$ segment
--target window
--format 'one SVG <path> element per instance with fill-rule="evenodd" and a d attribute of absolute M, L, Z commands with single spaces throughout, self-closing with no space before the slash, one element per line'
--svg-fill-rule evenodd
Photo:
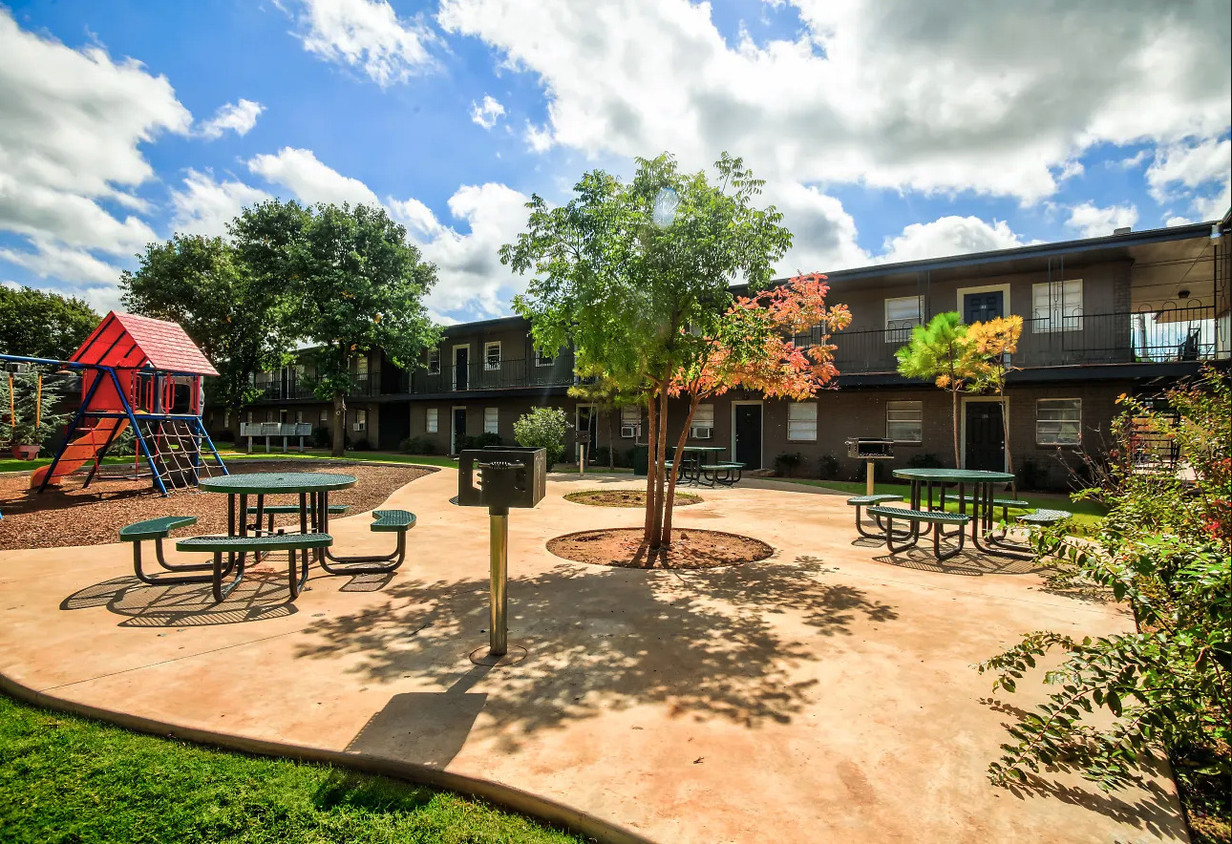
<path fill-rule="evenodd" d="M 712 439 L 714 419 L 714 406 L 710 404 L 701 404 L 696 409 L 691 426 L 690 437 L 697 439 Z"/>
<path fill-rule="evenodd" d="M 359 354 L 356 358 L 356 378 L 367 378 L 369 371 L 369 359 L 367 354 Z"/>
<path fill-rule="evenodd" d="M 319 422 L 321 427 L 328 427 L 329 416 L 328 415 L 328 410 L 323 408 L 320 412 L 319 418 Z"/>
<path fill-rule="evenodd" d="M 549 367 L 554 365 L 555 361 L 555 356 L 547 356 L 542 350 L 535 346 L 534 351 L 534 361 L 536 367 Z"/>
<path fill-rule="evenodd" d="M 265 422 L 274 422 L 274 411 L 271 409 L 267 409 L 265 416 Z"/>
<path fill-rule="evenodd" d="M 426 433 L 437 433 L 439 429 L 439 417 L 437 408 L 426 408 L 425 429 Z"/>
<path fill-rule="evenodd" d="M 486 407 L 484 410 L 484 434 L 498 434 L 498 408 L 494 407 Z"/>
<path fill-rule="evenodd" d="M 354 411 L 353 424 L 353 431 L 358 432 L 365 432 L 367 427 L 367 413 L 366 409 L 358 409 Z"/>
<path fill-rule="evenodd" d="M 1038 445 L 1077 446 L 1081 441 L 1081 399 L 1041 399 L 1037 401 L 1036 426 L 1036 440 Z"/>
<path fill-rule="evenodd" d="M 1032 286 L 1032 333 L 1052 333 L 1064 331 L 1082 331 L 1083 301 L 1083 287 L 1081 278 L 1065 281 L 1038 283 Z"/>
<path fill-rule="evenodd" d="M 640 436 L 641 411 L 640 406 L 633 405 L 621 407 L 620 436 L 623 438 L 635 438 Z"/>
<path fill-rule="evenodd" d="M 427 370 L 429 374 L 437 375 L 441 373 L 440 362 L 440 348 L 432 348 L 427 351 Z"/>
<path fill-rule="evenodd" d="M 223 427 L 229 429 L 231 426 L 230 418 L 231 420 L 231 410 L 226 410 L 224 416 Z"/>
<path fill-rule="evenodd" d="M 886 405 L 886 437 L 896 442 L 912 442 L 917 443 L 922 441 L 922 401 L 888 401 Z"/>
<path fill-rule="evenodd" d="M 297 424 L 302 424 L 304 421 L 304 414 L 303 410 L 297 410 L 295 414 L 295 420 Z"/>
<path fill-rule="evenodd" d="M 889 298 L 885 299 L 885 342 L 904 343 L 910 339 L 911 329 L 922 323 L 923 309 L 923 296 L 909 296 L 907 297 Z"/>
<path fill-rule="evenodd" d="M 485 368 L 488 370 L 499 370 L 501 367 L 501 343 L 497 341 L 485 343 Z"/>
<path fill-rule="evenodd" d="M 787 439 L 791 441 L 817 441 L 817 423 L 818 415 L 816 402 L 805 402 L 788 404 Z"/>

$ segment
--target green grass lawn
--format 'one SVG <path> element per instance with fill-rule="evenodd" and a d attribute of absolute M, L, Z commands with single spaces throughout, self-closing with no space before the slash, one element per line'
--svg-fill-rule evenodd
<path fill-rule="evenodd" d="M 324 766 L 253 757 L 202 748 L 36 708 L 0 695 L 0 839 L 11 844 L 122 842 L 243 842 L 249 844 L 268 842 L 431 842 L 523 844 L 580 842 L 584 840 L 476 800 L 384 778 L 355 774 Z"/>
<path fill-rule="evenodd" d="M 1067 495 L 1042 493 L 1023 493 L 1018 496 L 1020 500 L 1029 501 L 1033 509 L 1063 509 L 1073 514 L 1072 525 L 1083 532 L 1097 528 L 1107 508 L 1092 501 L 1072 501 Z M 852 482 L 788 478 L 775 478 L 788 482 L 831 489 L 853 495 L 864 495 L 866 488 L 864 482 Z M 909 498 L 910 488 L 909 484 L 889 483 L 875 483 L 876 494 L 901 494 L 905 500 Z M 951 512 L 957 512 L 957 501 L 952 499 L 947 500 L 946 509 Z M 1010 509 L 1011 518 L 1018 511 Z M 998 497 L 1009 497 L 1008 491 L 1004 496 L 998 493 Z"/>
<path fill-rule="evenodd" d="M 412 464 L 456 468 L 457 461 L 448 456 L 430 455 L 411 455 L 398 452 L 374 451 L 347 451 L 345 458 L 333 458 L 326 449 L 307 449 L 302 453 L 293 451 L 283 452 L 276 450 L 266 453 L 259 446 L 251 454 L 231 448 L 218 448 L 223 460 L 256 458 L 265 459 L 335 459 L 358 460 L 381 463 Z M 567 473 L 577 473 L 577 464 L 557 463 L 551 471 Z M 591 465 L 587 468 L 589 472 L 604 472 L 608 471 L 606 466 Z M 615 472 L 630 473 L 631 469 L 616 468 Z"/>

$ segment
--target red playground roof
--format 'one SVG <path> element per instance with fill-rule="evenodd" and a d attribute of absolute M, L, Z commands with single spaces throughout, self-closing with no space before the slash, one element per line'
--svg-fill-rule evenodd
<path fill-rule="evenodd" d="M 72 357 L 72 361 L 131 369 L 150 367 L 160 370 L 181 373 L 205 375 L 219 375 L 178 323 L 130 314 L 121 314 L 113 311 L 108 314 Z"/>

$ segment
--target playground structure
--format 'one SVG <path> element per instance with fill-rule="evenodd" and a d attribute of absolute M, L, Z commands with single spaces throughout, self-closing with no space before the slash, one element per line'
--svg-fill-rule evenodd
<path fill-rule="evenodd" d="M 30 486 L 41 492 L 77 471 L 87 470 L 83 488 L 97 479 L 105 455 L 124 431 L 131 429 L 136 438 L 135 463 L 144 457 L 155 487 L 164 496 L 174 489 L 195 487 L 201 477 L 229 473 L 201 421 L 203 407 L 202 376 L 219 374 L 178 324 L 146 317 L 109 312 L 69 361 L 7 355 L 0 355 L 2 361 L 80 371 L 82 375 L 82 400 L 51 463 L 32 472 Z"/>

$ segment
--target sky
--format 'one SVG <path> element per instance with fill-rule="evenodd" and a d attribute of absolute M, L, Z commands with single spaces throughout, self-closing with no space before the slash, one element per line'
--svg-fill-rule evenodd
<path fill-rule="evenodd" d="M 178 232 L 219 235 L 241 208 L 268 198 L 383 204 L 439 271 L 429 310 L 444 323 L 505 316 L 525 281 L 500 264 L 497 251 L 524 229 L 531 193 L 563 204 L 584 172 L 598 167 L 628 178 L 638 158 L 671 151 L 688 171 L 709 168 L 724 150 L 740 157 L 766 184 L 762 200 L 780 209 L 795 239 L 777 269 L 783 275 L 971 252 L 1217 219 L 1229 210 L 1232 167 L 1232 14 L 1227 0 L 1042 0 L 1026 4 L 1001 0 L 458 0 L 222 0 L 194 3 L 129 0 L 0 0 L 0 284 L 25 285 L 83 297 L 101 312 L 119 305 L 118 279 L 146 246 Z"/>

